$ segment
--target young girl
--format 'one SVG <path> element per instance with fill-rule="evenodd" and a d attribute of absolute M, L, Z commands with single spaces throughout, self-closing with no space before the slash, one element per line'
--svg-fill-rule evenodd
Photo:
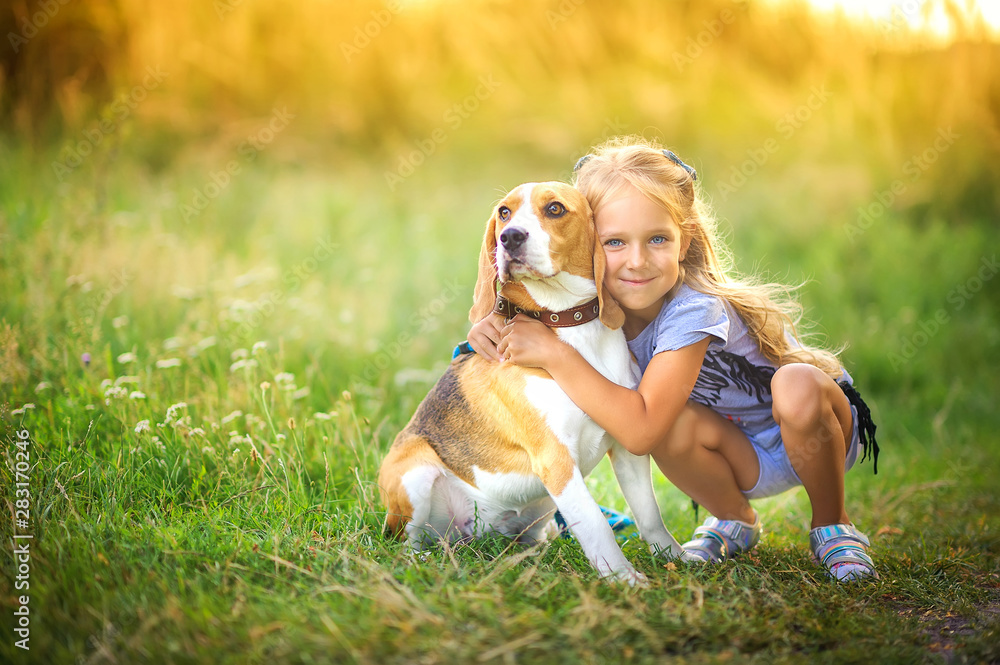
<path fill-rule="evenodd" d="M 522 314 L 507 322 L 494 313 L 473 327 L 468 338 L 473 350 L 495 360 L 545 369 L 577 405 L 635 455 L 650 454 L 669 480 L 712 514 L 683 547 L 704 562 L 717 562 L 755 547 L 763 530 L 760 519 L 748 500 L 777 494 L 797 485 L 804 486 L 812 506 L 810 545 L 815 558 L 839 581 L 877 576 L 865 536 L 853 526 L 844 506 L 844 473 L 856 462 L 861 447 L 878 461 L 871 416 L 834 353 L 802 344 L 796 330 L 798 307 L 779 286 L 735 281 L 717 242 L 713 221 L 695 192 L 696 173 L 672 153 L 640 139 L 611 139 L 578 163 L 575 184 L 589 200 L 607 259 L 605 284 L 625 312 L 624 333 L 643 373 L 636 391 L 609 382 L 543 324 Z"/>

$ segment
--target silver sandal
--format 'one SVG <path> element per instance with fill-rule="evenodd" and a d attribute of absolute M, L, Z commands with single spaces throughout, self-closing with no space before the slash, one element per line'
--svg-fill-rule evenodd
<path fill-rule="evenodd" d="M 708 517 L 703 524 L 696 529 L 691 540 L 683 544 L 688 560 L 710 563 L 718 563 L 756 546 L 762 533 L 762 526 L 759 514 L 755 512 L 755 520 L 753 524 L 732 520 L 720 520 L 712 516 Z"/>
<path fill-rule="evenodd" d="M 825 568 L 830 576 L 840 581 L 854 581 L 870 577 L 879 579 L 873 561 L 866 551 L 870 545 L 869 539 L 852 524 L 835 524 L 816 528 L 810 531 L 810 544 L 814 560 Z"/>

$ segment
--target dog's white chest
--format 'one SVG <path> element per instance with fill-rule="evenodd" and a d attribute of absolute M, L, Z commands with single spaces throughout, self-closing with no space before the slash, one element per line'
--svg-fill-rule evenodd
<path fill-rule="evenodd" d="M 570 399 L 554 380 L 538 377 L 528 377 L 526 381 L 525 394 L 527 401 L 538 410 L 557 439 L 567 448 L 583 475 L 587 475 L 597 464 L 605 454 L 610 444 L 605 441 L 606 433 Z"/>

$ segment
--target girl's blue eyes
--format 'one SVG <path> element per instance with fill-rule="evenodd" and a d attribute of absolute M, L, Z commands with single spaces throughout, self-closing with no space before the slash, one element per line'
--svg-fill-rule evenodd
<path fill-rule="evenodd" d="M 649 243 L 656 245 L 661 245 L 670 241 L 664 236 L 655 236 L 650 239 Z M 618 239 L 608 239 L 604 244 L 611 247 L 619 247 L 625 245 L 622 241 Z"/>

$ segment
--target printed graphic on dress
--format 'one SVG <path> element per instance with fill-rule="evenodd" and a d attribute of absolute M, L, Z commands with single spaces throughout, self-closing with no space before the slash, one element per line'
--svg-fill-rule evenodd
<path fill-rule="evenodd" d="M 742 356 L 723 351 L 708 351 L 706 355 L 699 375 L 691 395 L 692 400 L 712 407 L 719 403 L 722 391 L 728 388 L 738 389 L 761 404 L 766 403 L 766 398 L 771 394 L 770 383 L 776 368 L 755 365 Z"/>

